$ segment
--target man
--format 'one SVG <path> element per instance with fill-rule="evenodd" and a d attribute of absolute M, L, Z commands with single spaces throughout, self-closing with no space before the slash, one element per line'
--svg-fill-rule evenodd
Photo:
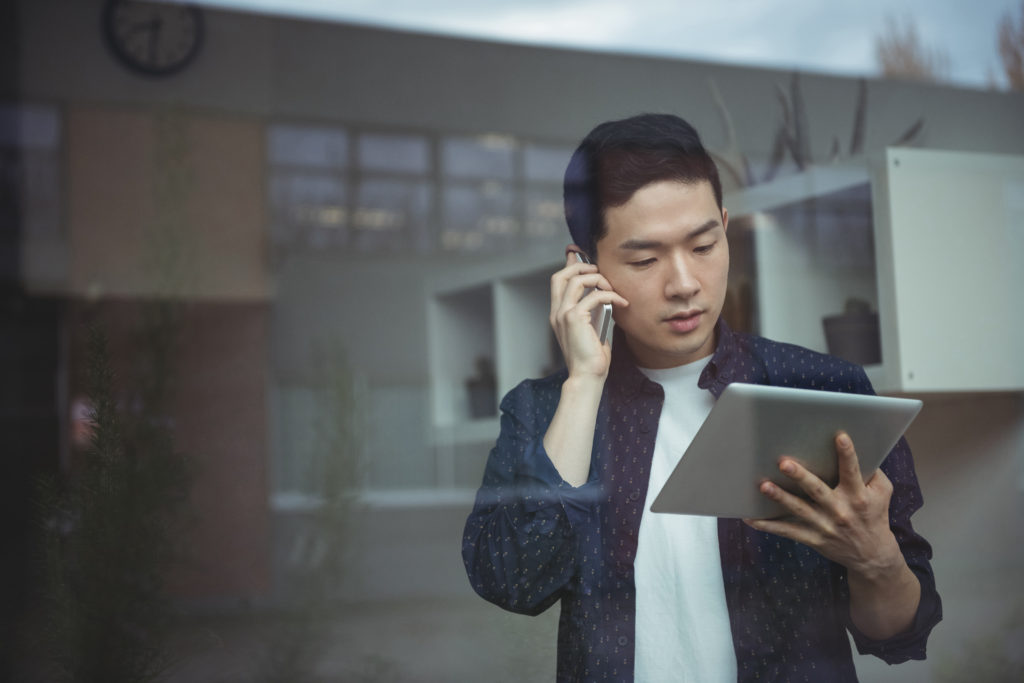
<path fill-rule="evenodd" d="M 779 467 L 807 493 L 806 501 L 766 482 L 760 492 L 784 505 L 792 515 L 782 520 L 739 520 L 650 513 L 650 504 L 726 385 L 736 381 L 862 393 L 873 391 L 861 368 L 839 359 L 730 330 L 721 318 L 728 277 L 727 211 L 723 208 L 719 174 L 693 128 L 677 116 L 643 115 L 595 127 L 576 150 L 565 174 L 565 213 L 576 247 L 590 255 L 595 265 L 580 263 L 572 253 L 551 281 L 551 321 L 567 367 L 551 377 L 523 382 L 503 399 L 501 430 L 465 531 L 463 555 L 473 588 L 485 598 L 511 611 L 537 615 L 559 600 L 558 680 L 723 681 L 856 681 L 846 632 L 851 632 L 859 650 L 893 663 L 924 656 L 927 634 L 942 617 L 926 541 L 915 533 L 908 518 L 922 503 L 909 450 L 903 439 L 866 483 L 861 479 L 854 446 L 844 433 L 835 438 L 841 481 L 832 489 L 789 457 Z M 608 302 L 614 307 L 614 343 L 601 345 L 590 321 L 591 311 Z"/>

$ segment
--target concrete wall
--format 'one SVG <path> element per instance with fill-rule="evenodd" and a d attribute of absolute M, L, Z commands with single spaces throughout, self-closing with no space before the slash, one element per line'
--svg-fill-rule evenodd
<path fill-rule="evenodd" d="M 714 80 L 731 114 L 742 150 L 754 158 L 767 156 L 780 115 L 775 87 L 789 88 L 790 73 L 687 61 L 515 46 L 207 10 L 207 39 L 197 62 L 168 80 L 145 80 L 118 66 L 102 44 L 98 19 L 101 0 L 21 2 L 21 94 L 30 99 L 131 104 L 147 107 L 170 105 L 231 111 L 249 116 L 340 121 L 448 131 L 497 132 L 574 142 L 597 121 L 642 111 L 677 111 L 693 122 L 715 148 L 725 142 L 708 82 Z M 1024 152 L 1019 122 L 1024 114 L 1024 96 L 871 79 L 867 82 L 869 107 L 866 147 L 873 150 L 893 141 L 920 116 L 928 119 L 927 145 L 938 148 L 1014 153 Z M 853 120 L 857 80 L 805 73 L 803 81 L 812 145 L 820 158 L 827 157 L 834 135 L 846 145 Z"/>

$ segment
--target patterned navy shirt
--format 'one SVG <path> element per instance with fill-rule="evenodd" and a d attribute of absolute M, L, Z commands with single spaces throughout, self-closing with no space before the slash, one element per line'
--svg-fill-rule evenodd
<path fill-rule="evenodd" d="M 501 432 L 487 463 L 482 485 L 464 529 L 463 557 L 472 586 L 483 597 L 512 612 L 536 615 L 560 600 L 557 677 L 558 681 L 633 681 L 635 598 L 633 567 L 663 395 L 662 388 L 639 372 L 619 329 L 599 410 L 588 482 L 576 489 L 562 479 L 544 451 L 542 440 L 557 405 L 566 372 L 521 383 L 502 400 Z M 846 570 L 802 544 L 752 529 L 736 519 L 718 519 L 719 539 L 724 585 L 740 681 L 856 681 L 846 630 L 852 634 L 858 649 L 891 663 L 924 658 L 927 635 L 942 616 L 930 563 L 931 547 L 912 527 L 909 517 L 923 504 L 908 445 L 902 438 L 881 466 L 894 485 L 889 522 L 907 562 L 920 581 L 922 592 L 918 612 L 909 631 L 881 642 L 866 638 L 850 621 Z M 855 393 L 873 392 L 861 367 L 803 348 L 734 332 L 720 321 L 717 348 L 698 383 L 717 398 L 731 381 Z"/>

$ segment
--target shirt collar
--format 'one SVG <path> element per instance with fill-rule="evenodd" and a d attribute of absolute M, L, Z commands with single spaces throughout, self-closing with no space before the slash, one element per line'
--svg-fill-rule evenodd
<path fill-rule="evenodd" d="M 750 335 L 734 332 L 721 317 L 716 325 L 716 349 L 709 363 L 699 381 L 699 386 L 712 392 L 718 398 L 727 385 L 734 382 L 761 383 L 765 382 L 765 368 L 753 346 L 753 339 Z"/>
<path fill-rule="evenodd" d="M 639 370 L 637 361 L 629 346 L 622 329 L 616 326 L 613 331 L 613 350 L 609 374 L 609 386 L 614 390 L 630 398 L 644 391 L 651 392 L 661 392 L 661 387 L 648 378 Z"/>
<path fill-rule="evenodd" d="M 757 381 L 751 372 L 743 373 L 745 364 L 741 362 L 743 358 L 744 336 L 733 331 L 721 317 L 715 327 L 716 342 L 715 351 L 701 375 L 698 384 L 701 388 L 711 391 L 717 399 L 728 384 L 737 381 Z M 613 335 L 613 351 L 609 376 L 611 380 L 610 385 L 615 389 L 631 397 L 643 391 L 656 392 L 661 389 L 657 384 L 649 379 L 639 371 L 636 360 L 629 347 L 622 330 L 616 326 Z"/>
<path fill-rule="evenodd" d="M 736 380 L 738 365 L 737 359 L 741 357 L 742 338 L 729 327 L 721 317 L 715 327 L 716 346 L 714 353 L 701 375 L 698 384 L 701 388 L 711 391 L 717 398 L 728 384 Z M 623 331 L 616 326 L 613 333 L 613 351 L 609 376 L 612 380 L 611 385 L 628 396 L 632 396 L 644 391 L 657 391 L 661 388 L 639 371 L 636 359 L 629 347 Z"/>

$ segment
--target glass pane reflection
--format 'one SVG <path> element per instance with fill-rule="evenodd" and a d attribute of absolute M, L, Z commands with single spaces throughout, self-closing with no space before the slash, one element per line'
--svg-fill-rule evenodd
<path fill-rule="evenodd" d="M 365 180 L 359 187 L 356 210 L 353 219 L 356 246 L 361 250 L 390 249 L 394 250 L 413 249 L 421 252 L 431 248 L 430 220 L 432 205 L 432 184 L 427 181 L 385 179 Z"/>
<path fill-rule="evenodd" d="M 271 165 L 290 165 L 306 167 L 342 169 L 348 166 L 348 136 L 344 130 L 335 128 L 283 125 L 273 125 L 268 132 L 268 156 Z"/>
<path fill-rule="evenodd" d="M 513 179 L 515 172 L 515 143 L 511 138 L 504 136 L 481 136 L 472 138 L 464 137 L 453 137 L 445 138 L 442 143 L 442 173 L 447 177 L 467 179 Z"/>
<path fill-rule="evenodd" d="M 426 174 L 430 171 L 430 152 L 428 140 L 422 136 L 366 133 L 361 135 L 358 140 L 358 162 L 361 169 L 371 171 Z"/>
<path fill-rule="evenodd" d="M 527 181 L 543 181 L 561 184 L 563 179 L 564 172 L 573 151 L 571 148 L 531 144 L 527 144 L 524 148 L 524 176 Z"/>
<path fill-rule="evenodd" d="M 446 250 L 477 251 L 483 249 L 496 249 L 511 244 L 519 238 L 520 224 L 516 202 L 516 194 L 509 185 L 500 183 L 484 183 L 480 184 L 453 184 L 445 188 L 443 195 L 443 227 L 441 237 L 442 247 Z"/>

